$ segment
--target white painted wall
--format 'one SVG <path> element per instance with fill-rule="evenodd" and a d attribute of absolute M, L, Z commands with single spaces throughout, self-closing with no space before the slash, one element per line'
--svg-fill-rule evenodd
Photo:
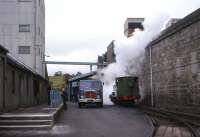
<path fill-rule="evenodd" d="M 44 59 L 45 47 L 45 11 L 44 0 L 40 0 L 40 4 L 39 5 L 39 0 L 26 0 L 30 2 L 18 2 L 21 0 L 0 0 L 0 44 L 9 50 L 10 54 L 30 67 L 44 77 L 45 73 L 45 68 L 42 63 Z M 30 46 L 30 54 L 18 54 L 18 46 Z M 29 32 L 19 32 L 19 24 L 30 24 L 31 26 L 31 31 Z"/>

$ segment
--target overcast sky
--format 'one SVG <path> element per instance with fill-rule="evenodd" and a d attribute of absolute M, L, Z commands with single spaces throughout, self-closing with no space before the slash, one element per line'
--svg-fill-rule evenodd
<path fill-rule="evenodd" d="M 97 62 L 97 56 L 105 52 L 108 45 L 112 40 L 117 40 L 122 38 L 124 34 L 123 31 L 124 27 L 124 23 L 127 17 L 142 17 L 146 18 L 150 17 L 154 14 L 157 14 L 161 12 L 167 13 L 170 17 L 175 18 L 182 18 L 193 11 L 200 7 L 200 0 L 45 0 L 46 8 L 46 55 L 51 56 L 45 59 L 47 60 L 62 61 L 86 61 Z M 62 70 L 66 73 L 75 73 L 78 71 L 84 72 L 89 72 L 89 66 L 74 66 L 52 65 L 48 65 L 48 71 L 50 76 L 56 71 Z"/>

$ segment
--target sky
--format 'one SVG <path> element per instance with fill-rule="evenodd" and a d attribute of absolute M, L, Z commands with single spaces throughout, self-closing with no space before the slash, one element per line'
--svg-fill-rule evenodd
<path fill-rule="evenodd" d="M 97 62 L 97 57 L 105 52 L 107 47 L 112 40 L 119 40 L 124 38 L 124 23 L 127 17 L 140 17 L 149 18 L 153 15 L 163 13 L 168 14 L 172 18 L 182 18 L 200 7 L 200 0 L 45 0 L 46 14 L 46 55 L 51 56 L 46 58 L 46 60 L 51 61 L 68 61 L 91 62 Z M 90 71 L 89 66 L 69 66 L 63 65 L 48 65 L 48 71 L 49 75 L 53 75 L 57 71 L 63 71 L 63 73 L 68 73 L 72 74 L 78 72 L 86 73 Z"/>

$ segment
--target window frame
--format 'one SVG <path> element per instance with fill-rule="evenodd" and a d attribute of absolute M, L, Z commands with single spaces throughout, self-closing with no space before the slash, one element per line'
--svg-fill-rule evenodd
<path fill-rule="evenodd" d="M 18 0 L 18 2 L 32 2 L 32 0 Z"/>
<path fill-rule="evenodd" d="M 19 32 L 31 32 L 31 25 L 30 24 L 19 24 Z M 28 27 L 26 28 L 26 27 Z M 24 27 L 24 28 L 23 27 Z M 28 28 L 28 29 L 27 29 Z"/>
<path fill-rule="evenodd" d="M 31 47 L 29 46 L 18 46 L 18 54 L 27 55 L 31 54 Z M 20 51 L 20 48 L 30 48 L 28 49 L 21 49 Z"/>

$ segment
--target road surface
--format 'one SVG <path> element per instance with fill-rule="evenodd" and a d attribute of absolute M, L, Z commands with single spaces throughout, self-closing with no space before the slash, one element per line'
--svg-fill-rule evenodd
<path fill-rule="evenodd" d="M 44 131 L 22 131 L 24 130 L 18 131 L 0 131 L 0 137 L 148 137 L 152 129 L 150 122 L 145 115 L 136 109 L 132 108 L 119 107 L 115 106 L 105 106 L 102 108 L 89 107 L 80 109 L 78 108 L 77 104 L 70 103 L 68 106 L 68 110 L 61 113 L 57 123 L 55 125 L 52 130 Z"/>

